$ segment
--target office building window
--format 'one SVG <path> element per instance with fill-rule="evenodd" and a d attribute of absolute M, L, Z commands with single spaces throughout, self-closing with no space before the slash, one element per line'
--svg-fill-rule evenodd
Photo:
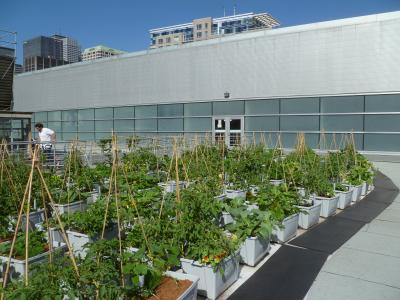
<path fill-rule="evenodd" d="M 158 44 L 162 44 L 163 43 L 163 39 L 158 39 Z"/>
<path fill-rule="evenodd" d="M 169 37 L 166 38 L 166 43 L 170 43 L 171 42 L 171 38 Z"/>
<path fill-rule="evenodd" d="M 201 30 L 202 28 L 202 24 L 197 24 L 197 30 Z"/>
<path fill-rule="evenodd" d="M 197 32 L 197 38 L 201 38 L 202 34 L 201 32 Z"/>

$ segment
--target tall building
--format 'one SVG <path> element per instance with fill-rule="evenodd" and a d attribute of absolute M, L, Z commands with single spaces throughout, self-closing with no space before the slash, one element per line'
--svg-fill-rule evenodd
<path fill-rule="evenodd" d="M 63 44 L 62 40 L 56 39 L 52 37 L 41 36 L 25 41 L 23 45 L 24 67 L 24 71 L 26 72 L 38 70 L 66 64 L 67 63 L 63 58 Z"/>
<path fill-rule="evenodd" d="M 151 29 L 150 32 L 151 39 L 150 48 L 158 48 L 175 45 L 218 37 L 222 35 L 235 34 L 248 31 L 260 29 L 269 29 L 280 25 L 279 21 L 267 13 L 261 13 L 257 14 L 253 13 L 245 13 L 247 14 L 242 14 L 217 18 L 208 17 L 194 20 L 190 23 L 181 24 L 173 26 Z"/>
<path fill-rule="evenodd" d="M 304 132 L 307 145 L 313 148 L 331 149 L 332 145 L 343 145 L 351 132 L 357 148 L 364 151 L 400 152 L 400 11 L 268 30 L 258 30 L 182 46 L 161 48 L 156 51 L 143 51 L 123 55 L 114 59 L 105 59 L 103 63 L 72 64 L 38 73 L 24 73 L 14 78 L 14 109 L 34 112 L 33 120 L 55 129 L 59 140 L 98 140 L 110 136 L 112 129 L 120 136 L 138 135 L 143 136 L 206 136 L 225 141 L 229 146 L 240 140 L 264 139 L 271 147 L 279 141 L 285 149 L 295 146 L 297 132 Z"/>
<path fill-rule="evenodd" d="M 69 63 L 73 63 L 81 61 L 81 47 L 76 39 L 73 39 L 73 38 L 60 35 L 53 35 L 52 38 L 57 39 L 62 41 L 63 56 L 63 60 L 68 62 Z"/>
<path fill-rule="evenodd" d="M 112 56 L 122 54 L 127 52 L 107 47 L 102 45 L 99 45 L 94 47 L 85 49 L 82 54 L 82 61 L 86 61 L 98 59 Z"/>
<path fill-rule="evenodd" d="M 4 47 L 0 47 L 0 111 L 7 111 L 11 110 L 12 106 L 13 98 L 13 84 L 14 62 L 15 62 L 14 58 L 15 50 L 10 48 Z"/>

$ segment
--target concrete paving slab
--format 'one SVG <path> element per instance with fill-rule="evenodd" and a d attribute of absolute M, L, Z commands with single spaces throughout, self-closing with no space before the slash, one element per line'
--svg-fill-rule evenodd
<path fill-rule="evenodd" d="M 364 280 L 386 285 L 400 289 L 400 258 L 367 252 L 346 248 L 341 248 L 329 259 L 322 269 L 323 271 L 340 275 L 347 276 Z"/>
<path fill-rule="evenodd" d="M 399 223 L 387 221 L 377 220 L 375 220 L 370 223 L 366 225 L 363 229 L 369 232 L 386 235 L 398 237 L 400 237 L 400 234 Z"/>
<path fill-rule="evenodd" d="M 343 247 L 353 249 L 384 255 L 386 255 L 400 258 L 400 237 L 396 237 L 384 235 L 368 232 L 359 232 L 343 245 Z"/>
<path fill-rule="evenodd" d="M 383 300 L 395 300 L 400 299 L 400 289 L 395 288 L 354 278 L 342 276 L 325 272 L 321 272 L 318 276 L 307 296 L 304 298 L 307 300 L 335 300 L 339 299 L 346 300 L 353 300 L 357 299 L 370 300 L 374 300 L 378 299 Z"/>
<path fill-rule="evenodd" d="M 400 202 L 395 202 L 391 204 L 387 209 L 393 210 L 397 210 L 400 215 Z"/>
<path fill-rule="evenodd" d="M 381 214 L 377 216 L 376 220 L 378 220 L 394 222 L 400 223 L 400 213 L 398 210 L 392 209 L 386 209 L 386 210 L 381 213 Z M 398 225 L 398 229 L 400 230 L 400 225 Z"/>

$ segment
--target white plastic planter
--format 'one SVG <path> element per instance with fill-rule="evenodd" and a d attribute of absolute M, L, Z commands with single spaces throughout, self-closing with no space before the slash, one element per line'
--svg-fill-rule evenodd
<path fill-rule="evenodd" d="M 276 179 L 272 179 L 268 181 L 271 182 L 269 183 L 275 186 L 278 186 L 284 183 L 284 180 L 282 179 L 278 180 Z"/>
<path fill-rule="evenodd" d="M 298 193 L 300 197 L 304 198 L 306 195 L 306 193 L 305 188 L 300 187 L 298 188 L 297 189 Z"/>
<path fill-rule="evenodd" d="M 351 204 L 353 192 L 354 191 L 350 190 L 348 191 L 335 191 L 336 194 L 340 196 L 339 197 L 337 208 L 342 209 L 344 209 Z"/>
<path fill-rule="evenodd" d="M 239 277 L 239 263 L 240 257 L 238 253 L 237 253 L 225 259 L 221 262 L 219 267 L 222 268 L 222 273 L 219 269 L 214 271 L 212 267 L 208 265 L 201 264 L 192 260 L 188 259 L 181 258 L 181 265 L 184 272 L 199 277 L 198 288 L 198 294 L 205 296 L 209 299 L 215 299 L 224 291 L 236 281 Z"/>
<path fill-rule="evenodd" d="M 90 192 L 88 197 L 86 201 L 89 204 L 96 202 L 100 196 L 100 192 L 99 192 L 95 190 L 91 192 Z"/>
<path fill-rule="evenodd" d="M 225 192 L 227 198 L 230 199 L 241 198 L 245 198 L 246 196 L 246 192 L 243 190 L 238 190 L 226 189 Z"/>
<path fill-rule="evenodd" d="M 330 198 L 329 198 L 317 196 L 315 197 L 314 202 L 318 204 L 318 203 L 322 204 L 321 207 L 320 216 L 326 218 L 332 215 L 336 212 L 336 210 L 338 205 L 339 197 L 338 195 Z"/>
<path fill-rule="evenodd" d="M 176 181 L 166 181 L 168 182 L 158 183 L 158 187 L 159 186 L 164 189 L 165 192 L 170 193 L 175 192 L 177 186 Z M 180 189 L 183 189 L 185 187 L 185 183 L 184 181 L 180 181 L 179 184 Z"/>
<path fill-rule="evenodd" d="M 302 206 L 300 206 L 302 212 L 299 213 L 299 219 L 298 223 L 299 227 L 303 228 L 304 229 L 308 229 L 317 224 L 318 224 L 322 205 L 321 203 L 316 203 L 314 202 L 313 206 L 306 207 Z"/>
<path fill-rule="evenodd" d="M 10 267 L 9 277 L 11 280 L 24 278 L 25 275 L 26 263 L 25 259 L 17 259 L 11 258 Z M 46 262 L 48 260 L 49 252 L 51 251 L 48 251 L 29 258 L 28 261 L 29 269 L 35 264 Z M 8 256 L 0 256 L 0 261 L 2 265 L 0 269 L 0 278 L 3 278 L 3 273 L 5 272 L 8 261 Z M 52 253 L 57 251 L 66 252 L 66 245 L 63 243 L 53 242 L 53 249 Z"/>
<path fill-rule="evenodd" d="M 72 213 L 85 210 L 87 206 L 87 204 L 82 200 L 83 201 L 79 201 L 67 204 L 55 204 L 54 207 L 59 213 L 59 214 Z"/>
<path fill-rule="evenodd" d="M 227 198 L 225 194 L 220 194 L 222 195 L 216 196 L 213 198 L 218 201 L 223 201 Z"/>
<path fill-rule="evenodd" d="M 221 221 L 221 222 L 223 226 L 226 225 L 230 224 L 234 222 L 234 220 L 232 216 L 229 212 L 222 212 Z"/>
<path fill-rule="evenodd" d="M 278 241 L 282 243 L 286 242 L 297 235 L 297 231 L 299 219 L 299 215 L 298 213 L 285 218 L 282 222 L 283 228 L 274 228 L 272 233 L 272 237 L 274 241 Z"/>
<path fill-rule="evenodd" d="M 177 280 L 188 280 L 192 282 L 191 286 L 182 294 L 176 299 L 178 300 L 196 300 L 197 298 L 197 294 L 199 279 L 199 277 L 194 275 L 181 273 L 177 272 L 168 271 L 164 273 L 166 276 L 171 277 Z"/>
<path fill-rule="evenodd" d="M 268 238 L 250 237 L 245 240 L 241 246 L 240 250 L 241 262 L 247 265 L 254 267 L 258 262 L 262 260 L 264 256 L 268 254 L 270 250 L 270 239 Z"/>
<path fill-rule="evenodd" d="M 353 187 L 353 191 L 352 200 L 354 202 L 360 201 L 361 199 L 362 185 L 357 185 L 359 186 L 351 186 Z"/>
<path fill-rule="evenodd" d="M 369 188 L 369 184 L 365 181 L 362 183 L 361 190 L 361 196 L 365 196 L 368 192 Z"/>

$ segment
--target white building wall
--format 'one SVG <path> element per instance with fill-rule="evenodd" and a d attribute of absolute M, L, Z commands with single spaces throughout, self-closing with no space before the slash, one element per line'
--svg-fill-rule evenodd
<path fill-rule="evenodd" d="M 248 33 L 190 44 L 128 54 L 99 61 L 81 63 L 49 69 L 17 76 L 14 84 L 14 96 L 15 110 L 33 111 L 140 104 L 219 100 L 227 90 L 233 99 L 325 95 L 334 95 L 400 92 L 400 12 L 383 14 Z"/>

